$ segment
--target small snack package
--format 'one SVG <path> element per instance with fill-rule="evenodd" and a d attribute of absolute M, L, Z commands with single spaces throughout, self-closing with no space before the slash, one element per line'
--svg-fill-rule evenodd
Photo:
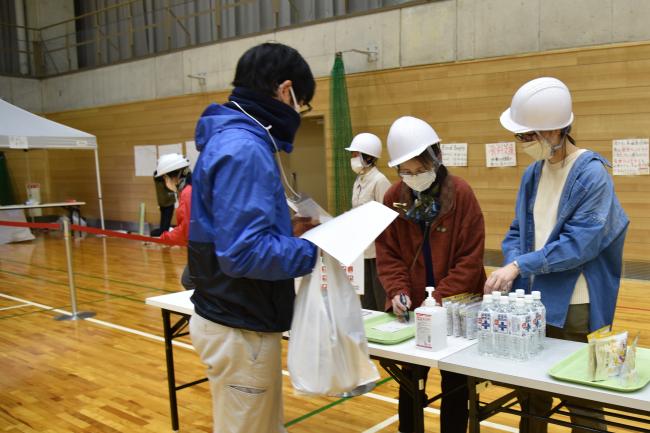
<path fill-rule="evenodd" d="M 596 331 L 588 335 L 589 350 L 588 375 L 590 381 L 604 381 L 612 377 L 619 376 L 622 367 L 626 357 L 628 331 L 616 332 L 611 332 L 609 326 Z"/>
<path fill-rule="evenodd" d="M 446 309 L 447 317 L 447 336 L 454 336 L 454 311 L 458 312 L 458 303 L 469 295 L 466 293 L 461 293 L 461 294 L 450 296 L 442 299 L 442 306 Z M 458 322 L 456 322 L 456 326 L 460 326 Z M 458 320 L 458 317 L 455 319 Z"/>
<path fill-rule="evenodd" d="M 635 368 L 636 354 L 636 350 L 638 342 L 639 334 L 637 334 L 630 345 L 627 348 L 625 359 L 620 371 L 619 380 L 621 386 L 626 387 L 634 386 L 638 381 L 638 375 Z"/>

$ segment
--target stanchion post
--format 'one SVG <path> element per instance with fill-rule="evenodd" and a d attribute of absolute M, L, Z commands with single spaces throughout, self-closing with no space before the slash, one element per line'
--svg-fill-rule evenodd
<path fill-rule="evenodd" d="M 72 314 L 63 314 L 55 317 L 55 320 L 61 321 L 66 320 L 83 320 L 83 319 L 95 316 L 95 312 L 78 312 L 77 307 L 76 289 L 75 286 L 72 255 L 72 250 L 70 242 L 70 222 L 67 217 L 63 217 L 63 235 L 66 253 L 67 264 L 70 293 Z"/>

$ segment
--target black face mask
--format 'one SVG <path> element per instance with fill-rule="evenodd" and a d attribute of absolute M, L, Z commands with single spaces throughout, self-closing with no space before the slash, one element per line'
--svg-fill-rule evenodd
<path fill-rule="evenodd" d="M 293 143 L 298 128 L 301 122 L 301 117 L 292 107 L 280 101 L 247 88 L 241 87 L 236 87 L 230 96 L 229 100 L 237 103 L 247 112 L 265 126 L 271 125 L 272 127 L 269 132 L 277 139 L 287 142 Z M 235 109 L 238 109 L 234 103 L 226 103 L 225 106 Z"/>

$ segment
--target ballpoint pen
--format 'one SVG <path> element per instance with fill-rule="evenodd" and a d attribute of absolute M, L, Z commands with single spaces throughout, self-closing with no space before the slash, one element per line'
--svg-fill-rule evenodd
<path fill-rule="evenodd" d="M 409 321 L 409 312 L 407 304 L 407 298 L 405 294 L 400 294 L 400 301 L 406 308 L 406 309 L 403 315 L 404 320 L 407 322 Z"/>

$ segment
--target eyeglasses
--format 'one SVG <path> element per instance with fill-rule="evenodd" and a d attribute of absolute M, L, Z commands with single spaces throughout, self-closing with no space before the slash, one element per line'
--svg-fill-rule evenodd
<path fill-rule="evenodd" d="M 523 142 L 529 142 L 534 141 L 538 138 L 535 132 L 526 132 L 524 133 L 520 133 L 514 134 L 515 137 L 518 141 Z"/>
<path fill-rule="evenodd" d="M 309 103 L 302 105 L 298 111 L 301 117 L 312 111 L 313 108 L 312 107 Z"/>
<path fill-rule="evenodd" d="M 412 172 L 404 170 L 398 170 L 398 174 L 400 177 L 409 176 L 415 176 L 426 173 L 430 171 L 430 169 L 422 168 L 414 172 Z"/>

